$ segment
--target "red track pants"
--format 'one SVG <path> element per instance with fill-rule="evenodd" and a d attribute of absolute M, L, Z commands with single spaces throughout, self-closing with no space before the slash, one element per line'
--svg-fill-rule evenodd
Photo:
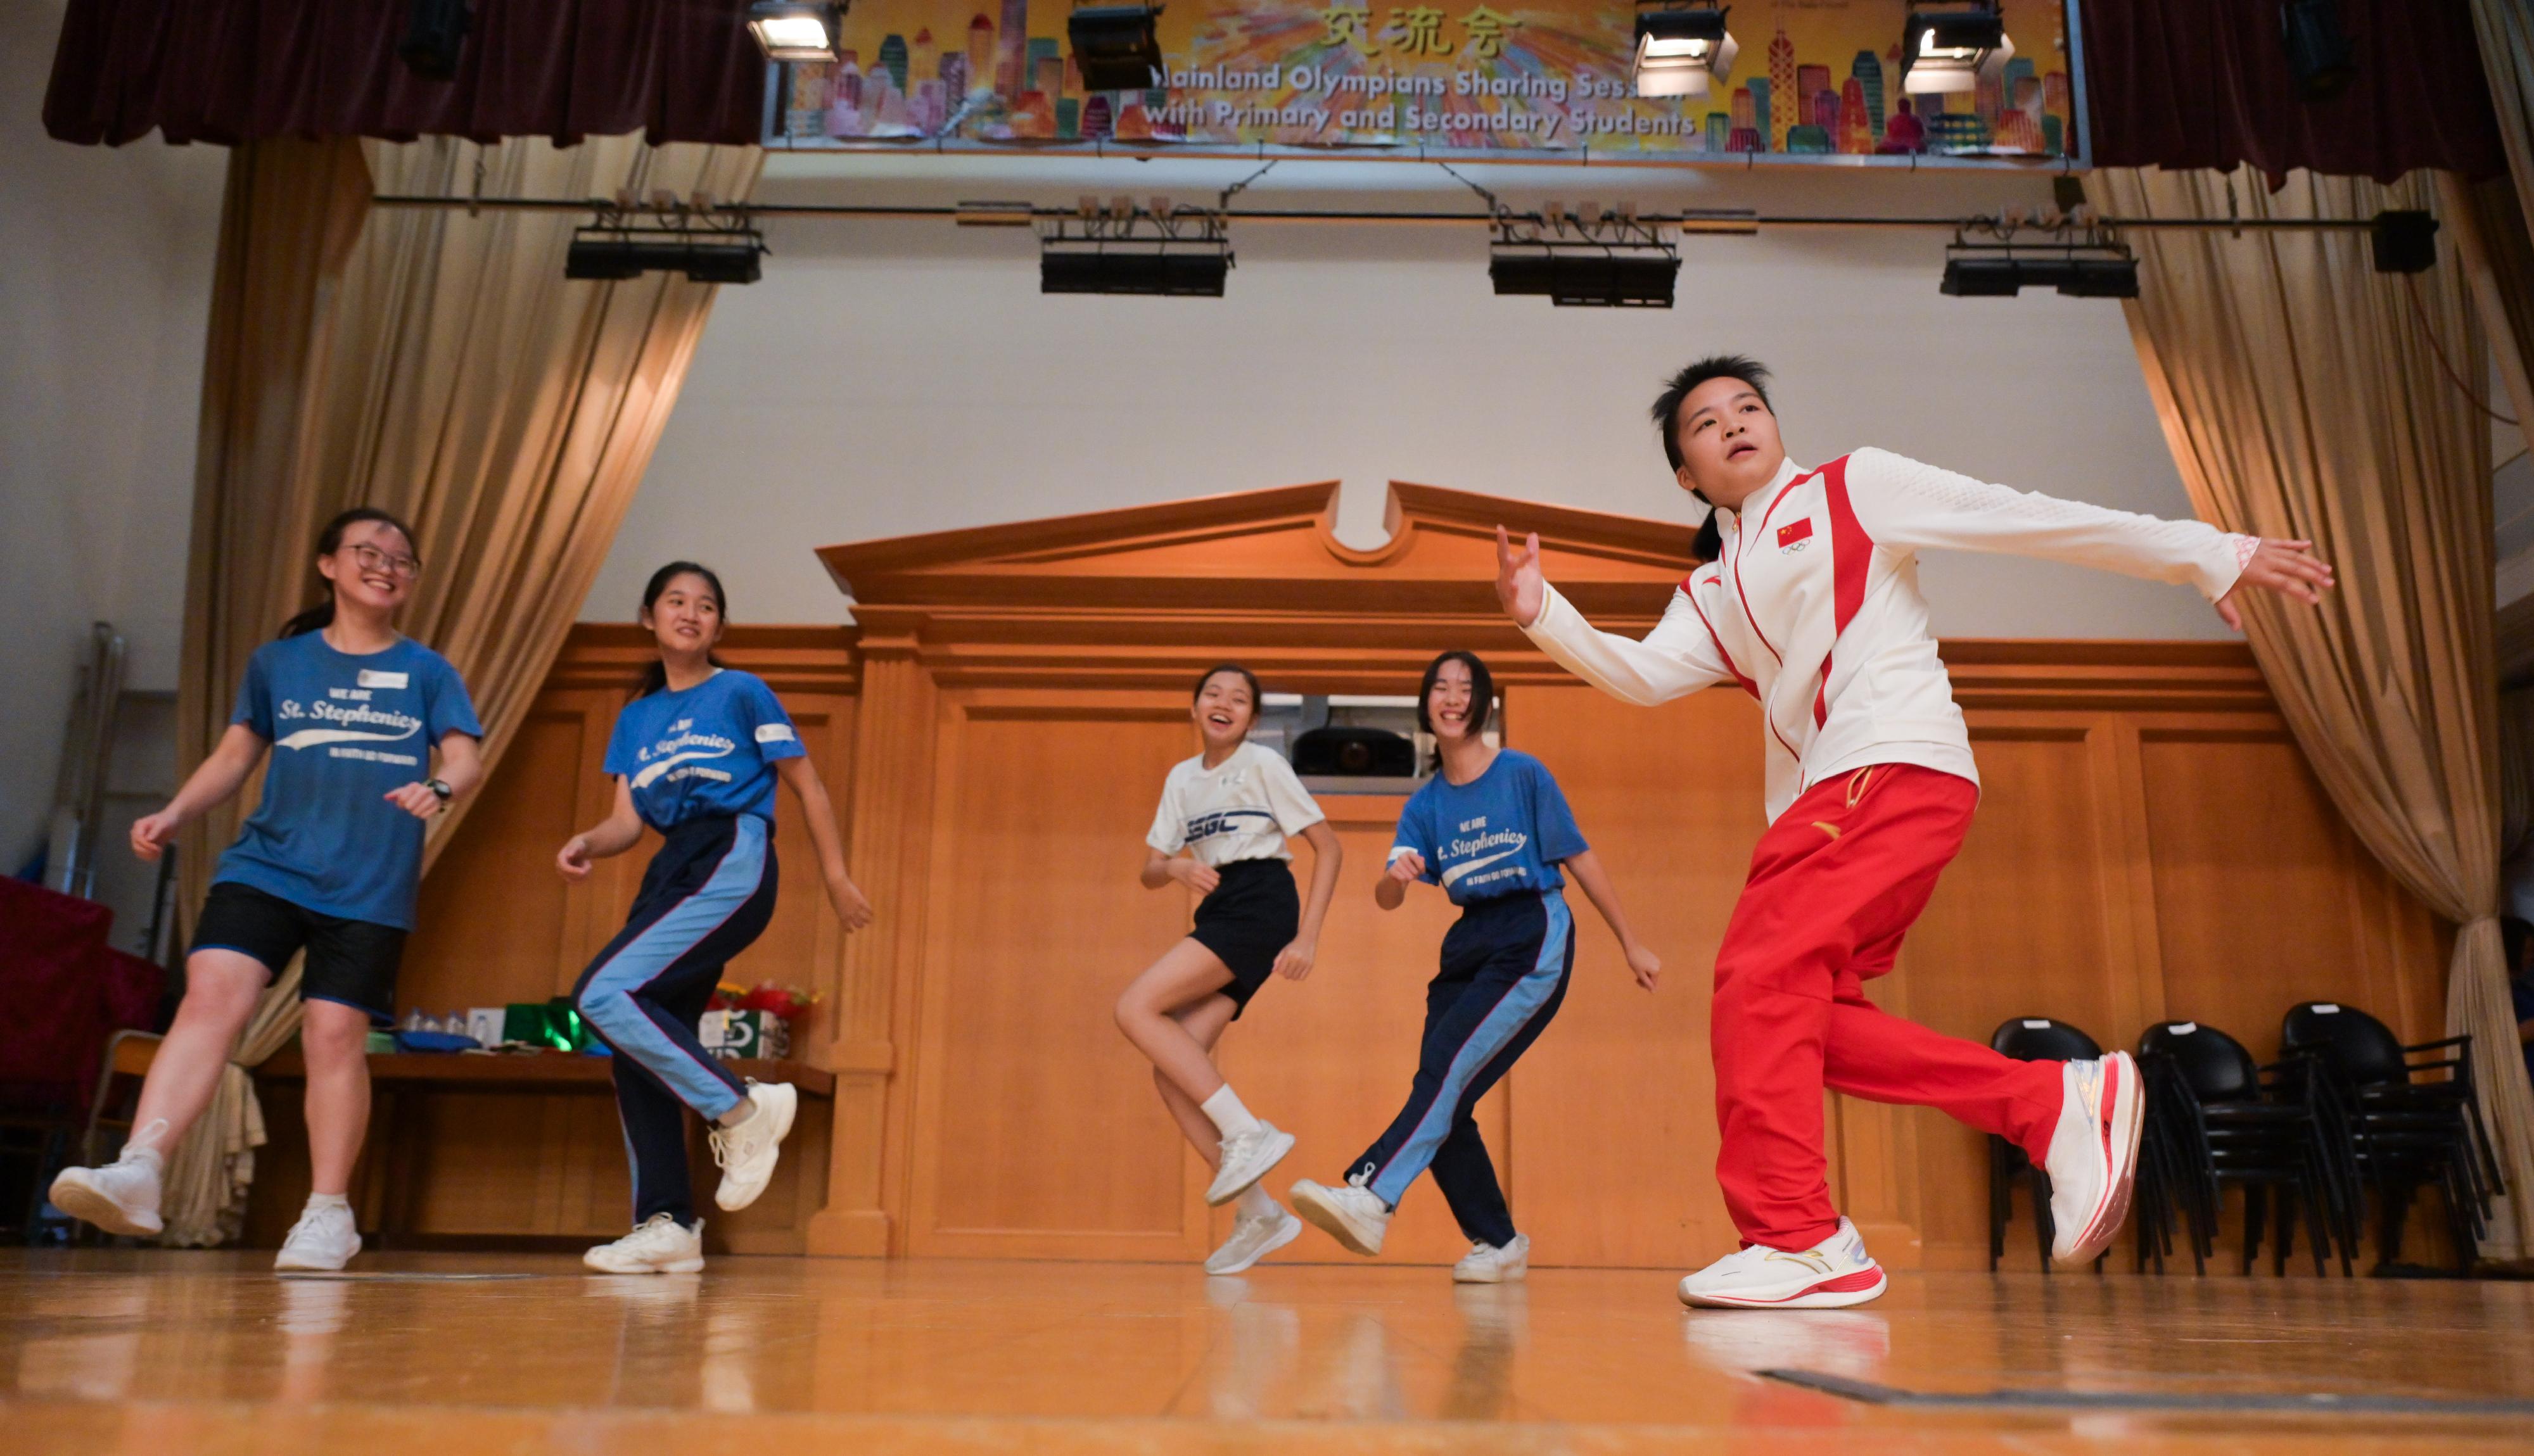
<path fill-rule="evenodd" d="M 1718 1172 L 1729 1213 L 1745 1242 L 1784 1250 L 1804 1250 L 1836 1234 L 1839 1216 L 1826 1180 L 1824 1087 L 1882 1103 L 1934 1106 L 1975 1129 L 2007 1136 L 2039 1162 L 2045 1155 L 2063 1099 L 2061 1063 L 2023 1063 L 1892 1016 L 1866 1001 L 1862 982 L 1892 970 L 1904 933 L 1924 909 L 1941 871 L 1959 851 L 1978 796 L 1975 786 L 1960 777 L 1912 765 L 1877 765 L 1819 784 L 1797 800 L 1763 836 L 1719 953 L 1711 1036 L 1721 1136 Z"/>

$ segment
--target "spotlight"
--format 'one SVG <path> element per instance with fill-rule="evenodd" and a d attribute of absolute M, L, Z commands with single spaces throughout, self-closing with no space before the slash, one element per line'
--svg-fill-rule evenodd
<path fill-rule="evenodd" d="M 2013 297 L 2023 287 L 2052 287 L 2065 296 L 2091 298 L 2136 298 L 2139 292 L 2136 262 L 2125 249 L 2105 249 L 2088 253 L 1961 253 L 1948 258 L 1941 285 L 1943 294 L 1960 297 Z"/>
<path fill-rule="evenodd" d="M 413 75 L 427 80 L 445 82 L 454 78 L 470 20 L 468 0 L 411 0 L 407 32 L 396 50 L 400 60 Z"/>
<path fill-rule="evenodd" d="M 1146 210 L 1121 198 L 1109 207 L 1087 198 L 1075 215 L 1060 217 L 1041 228 L 1041 284 L 1043 293 L 1202 297 L 1222 297 L 1234 259 L 1222 213 L 1176 209 L 1160 198 Z"/>
<path fill-rule="evenodd" d="M 1676 253 L 1660 250 L 1605 250 L 1597 248 L 1538 251 L 1500 249 L 1490 255 L 1489 272 L 1495 293 L 1501 296 L 1547 296 L 1556 307 L 1672 308 L 1679 261 Z"/>
<path fill-rule="evenodd" d="M 2417 274 L 2434 266 L 2437 261 L 2436 235 L 2441 224 L 2426 210 L 2397 209 L 2380 211 L 2374 219 L 2371 234 L 2374 270 L 2384 273 Z"/>
<path fill-rule="evenodd" d="M 831 63 L 840 58 L 841 23 L 847 7 L 840 3 L 804 3 L 800 0 L 757 0 L 748 8 L 748 26 L 768 61 L 792 63 Z"/>
<path fill-rule="evenodd" d="M 1072 55 L 1086 92 L 1140 90 L 1165 85 L 1164 63 L 1155 27 L 1161 6 L 1133 5 L 1079 7 L 1070 13 L 1066 27 Z"/>
<path fill-rule="evenodd" d="M 1900 66 L 1902 90 L 1912 94 L 1973 91 L 1983 69 L 2000 67 L 2016 53 L 2005 32 L 1996 0 L 1909 0 Z"/>
<path fill-rule="evenodd" d="M 698 283 L 747 284 L 759 280 L 765 247 L 760 233 L 753 227 L 639 227 L 606 220 L 577 230 L 568 249 L 565 275 L 568 279 L 623 281 L 653 271 L 680 272 Z"/>
<path fill-rule="evenodd" d="M 1725 29 L 1729 8 L 1705 0 L 1639 0 L 1635 23 L 1636 48 L 1632 74 L 1635 91 L 1640 97 L 1706 96 L 1713 82 L 1728 82 L 1739 45 Z"/>
<path fill-rule="evenodd" d="M 2282 41 L 2300 98 L 2308 102 L 2327 101 L 2344 90 L 2356 74 L 2351 47 L 2341 24 L 2337 0 L 2286 0 L 2281 9 Z"/>

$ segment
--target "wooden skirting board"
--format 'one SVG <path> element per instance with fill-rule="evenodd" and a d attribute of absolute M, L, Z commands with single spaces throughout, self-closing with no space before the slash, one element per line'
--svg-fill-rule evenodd
<path fill-rule="evenodd" d="M 1646 631 L 1688 567 L 1684 527 L 1400 484 L 1390 499 L 1391 544 L 1366 553 L 1335 541 L 1333 487 L 1315 486 L 823 549 L 856 625 L 733 627 L 720 654 L 781 691 L 844 818 L 850 862 L 880 919 L 848 938 L 824 906 L 796 806 L 782 804 L 776 844 L 788 870 L 772 929 L 728 974 L 804 985 L 822 998 L 794 1052 L 836 1076 L 832 1136 L 790 1156 L 820 1161 L 821 1202 L 751 1229 L 754 1247 L 830 1253 L 1196 1259 L 1223 1234 L 1226 1215 L 1202 1204 L 1203 1174 L 1109 1016 L 1116 993 L 1186 929 L 1187 896 L 1140 889 L 1135 873 L 1164 771 L 1196 748 L 1185 706 L 1197 672 L 1224 659 L 1247 662 L 1274 691 L 1408 693 L 1433 652 L 1467 646 L 1487 656 L 1504 690 L 1504 737 L 1551 766 L 1666 974 L 1654 997 L 1635 990 L 1598 918 L 1583 915 L 1575 984 L 1559 1019 L 1479 1114 L 1538 1263 L 1686 1266 L 1733 1247 L 1716 1189 L 1705 983 L 1762 817 L 1758 711 L 1734 690 L 1639 710 L 1575 684 L 1503 619 L 1492 597 L 1494 524 L 1541 532 L 1549 578 L 1611 630 Z M 2374 864 L 2330 810 L 2243 646 L 2223 643 L 1972 641 L 1944 644 L 1983 769 L 1981 814 L 1879 1000 L 1941 1030 L 1983 1039 L 2008 1016 L 2056 1015 L 2118 1046 L 2166 1016 L 2205 1019 L 2267 1053 L 2286 1006 L 2317 997 L 2367 1007 L 2407 1033 L 2434 1034 L 2443 995 L 2442 927 Z M 578 627 L 494 782 L 428 882 L 404 975 L 404 1002 L 436 1010 L 558 995 L 620 923 L 644 860 L 639 849 L 568 888 L 550 867 L 556 845 L 605 811 L 604 740 L 648 653 L 634 626 Z M 1301 1138 L 1275 1181 L 1337 1175 L 1394 1113 L 1413 1070 L 1422 992 L 1449 910 L 1435 895 L 1384 915 L 1369 901 L 1399 798 L 1325 795 L 1347 863 L 1311 979 L 1271 984 L 1225 1041 L 1221 1060 L 1247 1102 Z M 1940 1115 L 1834 1101 L 1834 1185 L 1889 1263 L 1985 1262 L 1984 1149 Z M 624 1173 L 612 1118 L 555 1113 L 537 1124 L 451 1126 L 448 1137 L 536 1144 L 479 1162 L 565 1170 L 586 1198 L 536 1202 L 487 1178 L 421 1209 L 479 1230 L 515 1207 L 523 1236 L 614 1232 Z M 1404 1204 L 1386 1257 L 1448 1260 L 1466 1247 L 1433 1194 L 1419 1189 Z"/>

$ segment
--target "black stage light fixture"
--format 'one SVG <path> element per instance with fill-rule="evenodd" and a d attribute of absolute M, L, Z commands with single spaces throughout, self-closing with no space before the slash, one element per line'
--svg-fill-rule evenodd
<path fill-rule="evenodd" d="M 1492 250 L 1488 268 L 1494 292 L 1500 296 L 1545 296 L 1557 307 L 1668 308 L 1674 303 L 1679 259 L 1675 251 L 1659 248 L 1504 244 Z"/>
<path fill-rule="evenodd" d="M 2011 253 L 2005 252 L 1960 252 L 1948 258 L 1941 285 L 1943 294 L 1959 297 L 2013 297 L 2025 287 L 2049 287 L 2066 296 L 2089 298 L 2137 298 L 2139 289 L 2136 260 L 2124 249 L 2109 248 L 2090 252 Z"/>
<path fill-rule="evenodd" d="M 412 0 L 406 33 L 396 50 L 400 60 L 413 75 L 427 80 L 444 82 L 454 78 L 471 19 L 468 0 Z"/>
<path fill-rule="evenodd" d="M 1910 0 L 1901 48 L 1900 70 L 1901 89 L 1908 94 L 1972 92 L 1982 71 L 2003 66 L 2016 52 L 2006 33 L 1996 0 Z"/>
<path fill-rule="evenodd" d="M 2357 75 L 2352 50 L 2341 22 L 2337 0 L 2285 0 L 2281 7 L 2281 31 L 2287 60 L 2300 99 L 2309 102 L 2324 102 L 2340 94 Z"/>
<path fill-rule="evenodd" d="M 806 3 L 802 0 L 756 0 L 748 10 L 748 27 L 769 61 L 791 63 L 832 63 L 841 56 L 841 23 L 847 7 L 840 3 Z"/>
<path fill-rule="evenodd" d="M 1636 49 L 1631 71 L 1635 93 L 1642 97 L 1706 96 L 1713 83 L 1728 81 L 1739 45 L 1725 28 L 1730 9 L 1708 0 L 1639 0 L 1635 21 Z"/>
<path fill-rule="evenodd" d="M 1072 56 L 1087 93 L 1147 89 L 1165 85 L 1164 62 L 1155 28 L 1162 6 L 1133 5 L 1111 5 L 1076 8 L 1068 16 L 1067 30 Z"/>
<path fill-rule="evenodd" d="M 578 229 L 568 250 L 565 274 L 568 279 L 623 281 L 653 271 L 679 272 L 698 283 L 747 284 L 759 280 L 764 247 L 760 233 L 751 230 L 612 227 L 601 225 Z"/>
<path fill-rule="evenodd" d="M 1044 249 L 1041 262 L 1042 293 L 1201 297 L 1223 297 L 1232 259 L 1229 252 L 1209 249 L 1170 250 L 1104 245 L 1081 249 Z"/>
<path fill-rule="evenodd" d="M 2374 267 L 2377 272 L 2414 274 L 2430 269 L 2437 262 L 2436 236 L 2440 225 L 2436 217 L 2426 210 L 2396 209 L 2380 211 L 2373 220 L 2371 235 Z"/>

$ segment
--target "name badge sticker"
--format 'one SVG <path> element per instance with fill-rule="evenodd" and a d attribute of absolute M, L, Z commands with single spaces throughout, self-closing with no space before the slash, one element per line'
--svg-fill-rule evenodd
<path fill-rule="evenodd" d="M 359 670 L 356 686 L 366 689 L 403 689 L 408 687 L 408 673 L 403 671 L 391 671 L 371 670 Z"/>
<path fill-rule="evenodd" d="M 754 730 L 754 739 L 759 744 L 795 741 L 794 729 L 789 725 L 781 724 L 759 725 Z"/>

